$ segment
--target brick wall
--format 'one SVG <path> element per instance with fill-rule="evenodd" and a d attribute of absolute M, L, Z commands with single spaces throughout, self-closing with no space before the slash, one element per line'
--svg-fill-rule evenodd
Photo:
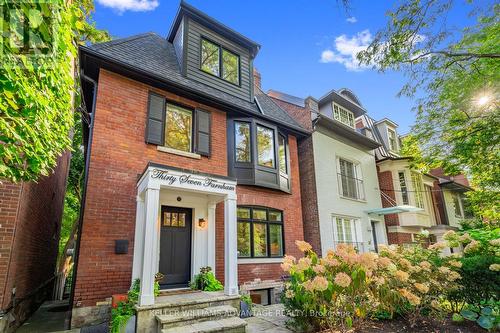
<path fill-rule="evenodd" d="M 390 207 L 394 206 L 396 199 L 393 180 L 391 171 L 380 172 L 377 166 L 379 186 L 382 192 L 393 200 L 388 200 L 385 196 L 381 196 L 382 202 L 382 207 Z M 386 226 L 399 226 L 399 219 L 397 214 L 389 214 L 384 216 Z"/>
<path fill-rule="evenodd" d="M 74 302 L 76 306 L 95 306 L 96 302 L 104 300 L 112 294 L 126 292 L 130 286 L 133 255 L 133 242 L 135 226 L 136 190 L 137 178 L 149 161 L 175 167 L 180 167 L 225 176 L 228 170 L 227 157 L 226 114 L 216 109 L 181 97 L 166 91 L 161 91 L 111 72 L 102 70 L 99 77 L 98 93 L 96 102 L 95 121 L 88 176 L 87 198 L 81 235 L 80 254 L 75 289 Z M 149 89 L 166 96 L 170 100 L 192 108 L 199 107 L 212 112 L 212 154 L 210 158 L 203 157 L 199 160 L 157 151 L 156 146 L 147 144 L 144 139 L 147 113 L 147 102 Z M 292 195 L 277 191 L 241 186 L 237 186 L 238 204 L 259 204 L 284 210 L 285 222 L 285 234 L 287 250 L 293 248 L 287 244 L 297 239 L 302 239 L 300 203 L 300 190 L 298 175 L 297 150 L 295 138 L 290 136 L 289 140 L 292 168 Z M 223 258 L 219 254 L 224 252 L 223 231 L 223 204 L 218 204 L 216 211 L 216 249 L 217 253 L 216 270 L 218 276 L 223 277 Z M 127 255 L 114 255 L 114 239 L 129 239 L 131 245 Z M 277 265 L 260 265 L 258 275 L 279 277 L 282 273 L 275 273 Z M 245 272 L 252 268 L 240 268 L 241 276 L 251 276 Z"/>
<path fill-rule="evenodd" d="M 45 298 L 50 296 L 57 258 L 59 235 L 63 209 L 63 205 L 70 154 L 65 152 L 58 160 L 58 164 L 51 176 L 47 177 L 41 177 L 37 183 L 33 182 L 17 184 L 13 184 L 3 181 L 0 185 L 0 299 L 1 310 L 10 312 L 16 320 L 10 324 L 11 329 L 23 322 L 29 315 Z M 16 292 L 12 295 L 13 287 Z"/>
<path fill-rule="evenodd" d="M 312 135 L 301 139 L 298 143 L 299 165 L 299 173 L 302 204 L 302 211 L 304 239 L 312 245 L 314 250 L 321 256 L 321 244 L 317 198 L 315 171 L 313 145 Z M 275 98 L 271 96 L 276 103 L 305 128 L 312 130 L 311 111 L 307 108 L 298 106 Z"/>
<path fill-rule="evenodd" d="M 411 243 L 412 241 L 411 233 L 402 233 L 400 232 L 390 233 L 391 232 L 387 233 L 388 239 L 388 243 L 391 244 L 400 244 Z"/>

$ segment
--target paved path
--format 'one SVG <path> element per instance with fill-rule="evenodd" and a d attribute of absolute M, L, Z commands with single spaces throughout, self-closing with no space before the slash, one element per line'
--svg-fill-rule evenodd
<path fill-rule="evenodd" d="M 248 324 L 246 328 L 246 333 L 274 332 L 279 333 L 290 333 L 294 332 L 288 329 L 287 330 L 285 323 L 287 318 L 284 314 L 284 309 L 282 304 L 276 304 L 272 305 L 266 306 L 253 305 L 253 311 L 254 317 L 246 318 L 245 320 Z"/>

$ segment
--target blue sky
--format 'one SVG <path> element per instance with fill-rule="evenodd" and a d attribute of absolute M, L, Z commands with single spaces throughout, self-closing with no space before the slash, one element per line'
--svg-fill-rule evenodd
<path fill-rule="evenodd" d="M 399 124 L 399 133 L 406 133 L 415 119 L 412 111 L 413 101 L 406 98 L 398 98 L 396 95 L 406 80 L 400 73 L 378 73 L 370 69 L 357 68 L 353 58 L 357 50 L 368 44 L 377 31 L 385 25 L 386 19 L 385 12 L 394 5 L 389 1 L 352 1 L 349 13 L 339 6 L 336 0 L 307 1 L 261 0 L 248 1 L 238 0 L 190 0 L 189 3 L 211 16 L 262 45 L 261 50 L 255 61 L 255 65 L 262 74 L 262 83 L 264 90 L 273 89 L 278 90 L 302 97 L 312 96 L 319 97 L 332 89 L 349 88 L 356 94 L 371 116 L 376 119 L 387 117 Z M 96 0 L 96 9 L 94 17 L 98 27 L 109 31 L 114 38 L 124 37 L 152 30 L 162 36 L 166 36 L 179 5 L 178 0 Z"/>

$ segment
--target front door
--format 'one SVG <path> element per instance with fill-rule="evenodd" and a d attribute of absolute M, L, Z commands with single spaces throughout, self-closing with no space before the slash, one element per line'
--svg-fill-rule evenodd
<path fill-rule="evenodd" d="M 189 283 L 191 272 L 191 241 L 192 213 L 192 209 L 167 206 L 161 206 L 161 213 L 160 255 L 159 269 L 160 273 L 164 274 L 164 279 L 160 282 L 161 288 L 176 288 L 187 287 Z"/>

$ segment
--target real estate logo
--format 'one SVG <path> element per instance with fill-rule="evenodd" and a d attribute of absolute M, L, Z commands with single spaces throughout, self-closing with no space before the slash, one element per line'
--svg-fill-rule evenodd
<path fill-rule="evenodd" d="M 0 59 L 3 65 L 16 60 L 22 60 L 17 64 L 21 65 L 26 60 L 33 60 L 50 57 L 55 54 L 56 40 L 56 31 L 57 19 L 53 16 L 57 13 L 55 6 L 57 5 L 55 0 L 41 0 L 21 1 L 3 0 L 0 4 Z"/>

